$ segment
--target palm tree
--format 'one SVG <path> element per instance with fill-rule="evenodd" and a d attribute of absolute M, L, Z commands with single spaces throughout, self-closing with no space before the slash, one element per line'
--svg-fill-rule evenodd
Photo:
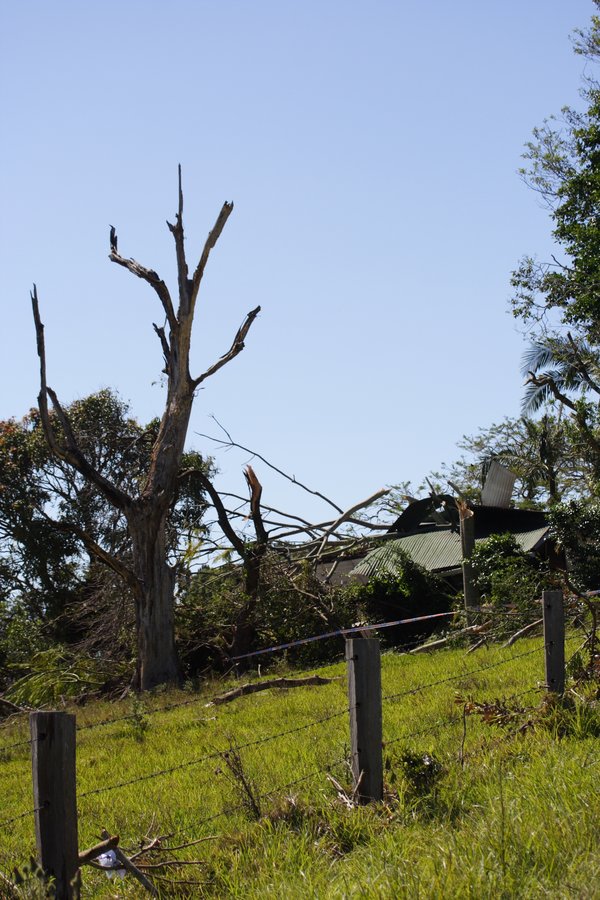
<path fill-rule="evenodd" d="M 534 341 L 523 355 L 521 372 L 526 379 L 526 385 L 522 403 L 522 413 L 528 415 L 537 411 L 549 401 L 558 400 L 575 412 L 575 395 L 582 395 L 591 391 L 600 396 L 600 356 L 597 350 L 581 339 L 575 340 L 569 332 L 566 337 L 559 335 L 546 335 Z"/>

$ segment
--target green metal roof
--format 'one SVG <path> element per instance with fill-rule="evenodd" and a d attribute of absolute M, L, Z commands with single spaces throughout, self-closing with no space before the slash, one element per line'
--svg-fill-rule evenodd
<path fill-rule="evenodd" d="M 396 550 L 400 549 L 405 552 L 418 564 L 430 571 L 439 571 L 460 568 L 462 561 L 460 534 L 444 529 L 405 536 L 389 541 L 383 546 L 372 551 L 352 569 L 351 575 L 373 576 L 376 572 L 393 574 L 397 571 L 396 558 Z M 524 552 L 529 552 L 537 548 L 548 535 L 548 526 L 536 529 L 512 534 L 520 547 Z"/>

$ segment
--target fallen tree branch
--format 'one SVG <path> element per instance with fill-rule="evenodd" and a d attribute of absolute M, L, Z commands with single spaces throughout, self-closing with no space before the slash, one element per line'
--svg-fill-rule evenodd
<path fill-rule="evenodd" d="M 85 865 L 96 859 L 96 858 L 109 850 L 115 850 L 117 847 L 120 839 L 118 835 L 110 836 L 94 846 L 86 850 L 79 853 L 79 866 Z"/>
<path fill-rule="evenodd" d="M 227 441 L 205 434 L 196 432 L 198 435 L 221 445 L 235 447 L 244 451 L 259 459 L 267 465 L 271 469 L 302 489 L 309 493 L 319 497 L 341 514 L 343 511 L 340 507 L 323 494 L 308 487 L 293 476 L 288 474 L 270 462 L 262 455 L 256 451 L 244 446 L 233 440 L 230 434 L 214 415 L 212 417 L 217 425 L 224 433 L 227 437 Z"/>
<path fill-rule="evenodd" d="M 325 532 L 315 555 L 318 559 L 327 543 L 329 537 L 336 531 L 338 527 L 352 517 L 354 513 L 363 508 L 367 507 L 390 492 L 391 488 L 385 488 L 379 490 L 369 497 L 355 504 L 340 515 L 329 528 Z"/>
<path fill-rule="evenodd" d="M 482 646 L 487 644 L 487 639 L 488 641 L 487 635 L 485 635 L 481 638 L 466 651 L 466 656 L 474 652 Z"/>
<path fill-rule="evenodd" d="M 503 644 L 503 648 L 509 647 L 513 645 L 516 641 L 525 636 L 530 632 L 543 623 L 543 619 L 541 618 L 524 627 L 515 633 Z"/>
<path fill-rule="evenodd" d="M 292 679 L 284 677 L 271 679 L 267 681 L 258 683 L 247 683 L 222 695 L 215 697 L 207 706 L 224 704 L 245 695 L 256 693 L 272 688 L 278 688 L 283 689 L 306 686 L 317 686 L 331 683 L 335 679 L 318 676 L 309 676 L 304 678 Z"/>
<path fill-rule="evenodd" d="M 483 624 L 469 626 L 452 633 L 452 634 L 438 640 L 423 644 L 409 651 L 410 654 L 415 654 L 434 650 L 445 645 L 459 635 L 464 634 L 479 634 L 486 630 L 489 626 L 487 622 Z"/>
<path fill-rule="evenodd" d="M 124 869 L 137 879 L 148 892 L 154 897 L 158 897 L 159 893 L 157 889 L 153 884 L 136 865 L 134 865 L 119 847 L 114 847 L 113 851 Z M 111 837 L 105 829 L 101 833 L 102 840 L 107 840 Z"/>

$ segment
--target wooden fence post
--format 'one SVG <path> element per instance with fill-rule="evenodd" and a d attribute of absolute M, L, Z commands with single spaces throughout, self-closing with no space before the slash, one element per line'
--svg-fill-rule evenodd
<path fill-rule="evenodd" d="M 547 690 L 560 695 L 564 692 L 565 678 L 565 633 L 563 599 L 562 591 L 558 590 L 543 591 L 542 597 L 543 615 L 543 625 L 545 652 L 545 678 Z"/>
<path fill-rule="evenodd" d="M 354 785 L 360 803 L 383 800 L 382 720 L 381 675 L 381 665 L 379 640 L 372 638 L 351 638 L 346 640 L 346 653 L 348 680 L 351 747 L 351 759 Z"/>
<path fill-rule="evenodd" d="M 75 763 L 76 743 L 75 716 L 61 712 L 37 712 L 30 715 L 30 730 L 32 742 L 32 762 L 36 842 L 39 863 L 45 874 L 54 879 L 55 900 L 78 900 L 79 892 L 78 848 Z"/>
<path fill-rule="evenodd" d="M 458 502 L 460 529 L 464 600 L 467 626 L 473 624 L 471 612 L 472 608 L 479 606 L 480 598 L 475 582 L 473 570 L 470 558 L 475 548 L 475 523 L 474 512 L 463 500 Z"/>

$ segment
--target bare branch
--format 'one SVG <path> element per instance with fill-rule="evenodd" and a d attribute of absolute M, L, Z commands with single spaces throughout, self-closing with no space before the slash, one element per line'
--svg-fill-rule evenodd
<path fill-rule="evenodd" d="M 574 402 L 559 390 L 554 379 L 548 374 L 537 376 L 530 370 L 526 382 L 532 383 L 535 387 L 549 387 L 553 395 L 564 405 L 573 411 L 576 411 L 576 406 Z"/>
<path fill-rule="evenodd" d="M 114 848 L 114 852 L 118 860 L 126 870 L 140 882 L 152 896 L 159 897 L 159 892 L 149 879 L 132 863 L 118 846 Z M 107 840 L 111 837 L 106 830 L 102 830 L 101 836 L 103 840 Z"/>
<path fill-rule="evenodd" d="M 528 634 L 537 627 L 543 623 L 543 619 L 540 618 L 522 628 L 515 633 L 503 644 L 503 648 L 511 646 L 517 641 Z"/>
<path fill-rule="evenodd" d="M 118 846 L 120 838 L 117 834 L 116 836 L 110 836 L 94 846 L 84 851 L 79 851 L 79 866 L 87 864 L 109 850 L 114 849 Z"/>
<path fill-rule="evenodd" d="M 56 521 L 43 512 L 44 517 L 52 527 L 59 531 L 71 533 L 81 540 L 89 553 L 120 576 L 131 588 L 135 594 L 139 593 L 140 587 L 140 583 L 134 572 L 117 558 L 103 549 L 85 530 L 72 523 L 65 523 Z"/>
<path fill-rule="evenodd" d="M 165 283 L 154 270 L 146 268 L 132 258 L 127 259 L 120 255 L 117 250 L 117 237 L 114 229 L 111 225 L 111 251 L 109 255 L 110 260 L 128 270 L 133 274 L 145 281 L 154 289 L 160 300 L 171 329 L 174 333 L 178 330 L 178 325 L 169 291 Z"/>
<path fill-rule="evenodd" d="M 244 684 L 224 694 L 214 697 L 206 706 L 220 705 L 231 701 L 245 695 L 252 694 L 273 688 L 287 689 L 291 688 L 307 686 L 319 686 L 332 683 L 334 679 L 316 675 L 292 679 L 285 677 L 279 677 L 260 682 L 253 682 Z"/>
<path fill-rule="evenodd" d="M 41 389 L 38 397 L 38 401 L 43 430 L 49 445 L 54 455 L 68 463 L 101 491 L 117 509 L 124 510 L 130 506 L 131 500 L 128 495 L 101 475 L 86 459 L 79 447 L 67 416 L 62 407 L 55 392 L 47 386 L 44 331 L 44 327 L 40 317 L 36 286 L 34 286 L 31 296 L 36 333 L 38 354 L 40 361 L 40 375 Z M 58 441 L 49 416 L 47 397 L 51 399 L 56 415 L 64 433 L 67 446 L 62 446 Z"/>
<path fill-rule="evenodd" d="M 191 283 L 188 276 L 188 268 L 185 253 L 183 219 L 183 198 L 181 165 L 179 163 L 178 168 L 178 210 L 175 225 L 167 222 L 168 227 L 173 235 L 175 242 L 178 273 L 179 295 L 179 307 L 178 314 L 179 322 L 193 314 L 193 306 L 191 302 Z"/>
<path fill-rule="evenodd" d="M 266 544 L 268 540 L 268 536 L 265 529 L 261 513 L 260 502 L 262 491 L 262 486 L 251 466 L 248 464 L 244 470 L 244 474 L 250 491 L 250 503 L 251 513 L 258 541 L 262 544 Z"/>
<path fill-rule="evenodd" d="M 338 527 L 349 519 L 354 513 L 363 508 L 367 507 L 390 492 L 391 488 L 386 488 L 378 491 L 366 499 L 355 504 L 345 512 L 327 529 L 315 554 L 318 558 L 320 556 L 327 543 L 328 538 L 335 532 Z"/>
<path fill-rule="evenodd" d="M 165 334 L 164 327 L 160 327 L 153 323 L 153 327 L 161 343 L 161 345 L 165 362 L 165 366 L 163 372 L 168 375 L 170 368 L 170 361 L 171 351 Z"/>
<path fill-rule="evenodd" d="M 311 489 L 302 483 L 273 464 L 262 455 L 256 451 L 246 447 L 233 440 L 230 434 L 218 420 L 213 416 L 214 421 L 227 437 L 227 441 L 205 434 L 197 432 L 197 435 L 212 441 L 226 446 L 235 447 L 244 451 L 261 460 L 265 465 L 305 491 L 321 499 L 341 514 L 344 510 L 320 492 Z"/>
<path fill-rule="evenodd" d="M 245 544 L 239 537 L 231 525 L 226 510 L 218 492 L 210 480 L 205 474 L 198 470 L 187 470 L 185 474 L 190 478 L 193 474 L 197 478 L 204 489 L 209 495 L 216 511 L 220 527 L 224 534 L 243 560 L 245 556 L 246 552 Z"/>
<path fill-rule="evenodd" d="M 200 376 L 193 381 L 193 386 L 195 390 L 205 379 L 211 376 L 239 354 L 244 348 L 244 342 L 251 326 L 261 310 L 259 305 L 255 309 L 249 312 L 236 334 L 230 349 L 215 363 Z"/>
<path fill-rule="evenodd" d="M 221 234 L 229 216 L 233 210 L 233 203 L 229 202 L 225 202 L 219 214 L 215 223 L 206 240 L 200 259 L 193 276 L 192 285 L 192 308 L 195 303 L 199 288 L 210 253 L 214 247 Z"/>

